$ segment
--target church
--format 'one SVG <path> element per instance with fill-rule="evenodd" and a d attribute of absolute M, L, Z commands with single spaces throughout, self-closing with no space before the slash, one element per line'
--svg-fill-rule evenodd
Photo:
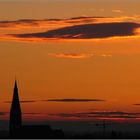
<path fill-rule="evenodd" d="M 22 113 L 20 103 L 18 91 L 17 81 L 15 79 L 15 83 L 13 93 L 13 97 L 10 111 L 10 115 L 9 130 L 10 138 L 43 138 L 47 139 L 47 138 L 51 139 L 60 138 L 64 138 L 64 134 L 62 130 L 60 129 L 52 129 L 50 125 L 23 125 L 22 122 Z"/>

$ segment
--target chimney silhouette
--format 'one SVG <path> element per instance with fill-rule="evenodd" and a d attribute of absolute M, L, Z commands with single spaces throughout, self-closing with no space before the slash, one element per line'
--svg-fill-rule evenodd
<path fill-rule="evenodd" d="M 10 122 L 9 127 L 10 135 L 12 136 L 17 134 L 20 129 L 22 125 L 22 117 L 20 104 L 18 92 L 17 81 L 15 80 L 14 90 L 13 92 L 13 96 L 10 112 Z"/>

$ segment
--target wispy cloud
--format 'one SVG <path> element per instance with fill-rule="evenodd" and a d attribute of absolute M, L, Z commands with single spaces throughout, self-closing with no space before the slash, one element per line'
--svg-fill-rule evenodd
<path fill-rule="evenodd" d="M 29 113 L 23 113 L 23 115 L 27 115 L 31 116 L 38 115 L 48 115 L 44 113 L 39 113 L 31 112 Z"/>
<path fill-rule="evenodd" d="M 44 100 L 42 101 L 55 102 L 103 102 L 106 100 L 96 99 L 80 99 L 76 98 L 73 98 L 69 99 L 54 99 Z"/>
<path fill-rule="evenodd" d="M 58 54 L 53 53 L 49 53 L 48 55 L 54 57 L 61 58 L 65 58 L 76 59 L 80 59 L 89 58 L 93 56 L 93 54 L 89 54 L 79 53 L 56 53 Z"/>
<path fill-rule="evenodd" d="M 22 103 L 30 103 L 43 102 L 102 102 L 106 100 L 98 99 L 86 99 L 72 98 L 66 98 L 64 99 L 53 99 L 39 100 L 23 100 L 19 102 Z M 6 101 L 3 103 L 10 103 L 11 105 L 11 101 Z"/>
<path fill-rule="evenodd" d="M 123 11 L 119 9 L 115 9 L 113 10 L 112 11 L 112 12 L 117 13 L 123 13 Z"/>
<path fill-rule="evenodd" d="M 21 100 L 20 103 L 33 103 L 37 102 L 37 100 Z M 11 101 L 5 101 L 5 103 L 11 103 Z"/>
<path fill-rule="evenodd" d="M 135 112 L 130 112 L 114 111 L 95 111 L 93 112 L 84 112 L 72 113 L 74 112 L 70 113 L 66 113 L 54 114 L 48 114 L 51 116 L 55 116 L 67 118 L 77 118 L 81 119 L 79 118 L 86 119 L 133 119 L 140 118 L 140 113 L 138 112 L 139 113 Z"/>
<path fill-rule="evenodd" d="M 135 21 L 136 20 L 140 18 L 138 16 L 126 17 L 128 16 L 114 17 L 92 17 L 82 16 L 80 17 L 75 17 L 67 19 L 21 19 L 13 21 L 0 21 L 0 29 L 15 29 L 19 30 L 21 29 L 41 28 L 56 28 L 68 26 L 77 25 L 91 23 L 105 23 L 110 22 L 108 23 L 117 22 L 125 22 L 129 19 L 134 20 L 135 17 Z M 120 12 L 120 10 L 111 10 L 115 12 Z M 100 9 L 100 11 L 104 11 L 104 9 Z"/>
<path fill-rule="evenodd" d="M 25 115 L 29 116 L 28 115 L 30 116 L 35 115 L 47 115 L 47 113 L 34 112 L 22 112 L 22 113 L 25 117 Z M 10 115 L 9 114 L 9 112 L 0 112 L 0 116 Z"/>
<path fill-rule="evenodd" d="M 110 54 L 104 54 L 106 53 L 98 55 L 96 56 L 107 57 L 112 57 L 114 55 Z"/>
<path fill-rule="evenodd" d="M 95 53 L 49 53 L 48 55 L 52 57 L 61 58 L 76 59 L 83 59 L 90 58 L 94 56 L 95 57 L 112 57 L 112 54 L 104 53 L 99 53 L 101 54 Z"/>

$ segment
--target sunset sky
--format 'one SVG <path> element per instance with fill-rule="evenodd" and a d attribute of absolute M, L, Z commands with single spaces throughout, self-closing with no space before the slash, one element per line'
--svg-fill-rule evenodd
<path fill-rule="evenodd" d="M 105 119 L 109 120 L 136 121 L 140 121 L 140 34 L 140 0 L 52 0 L 0 0 L 0 86 L 0 120 L 9 120 L 9 115 L 10 103 L 12 99 L 14 82 L 17 78 L 23 116 L 24 120 L 32 120 L 36 121 L 55 120 L 100 120 Z"/>

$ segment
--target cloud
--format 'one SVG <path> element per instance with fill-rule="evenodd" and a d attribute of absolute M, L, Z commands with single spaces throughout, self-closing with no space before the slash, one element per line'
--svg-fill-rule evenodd
<path fill-rule="evenodd" d="M 116 111 L 105 111 L 99 112 L 101 111 L 96 111 L 94 112 L 82 112 L 79 114 L 87 114 L 94 115 L 92 114 L 99 115 L 140 115 L 139 111 L 138 113 L 136 112 L 130 112 Z"/>
<path fill-rule="evenodd" d="M 132 104 L 136 106 L 140 106 L 140 104 Z"/>
<path fill-rule="evenodd" d="M 76 99 L 72 98 L 70 99 L 53 99 L 45 100 L 43 101 L 54 102 L 102 102 L 106 100 L 96 99 Z"/>
<path fill-rule="evenodd" d="M 102 17 L 86 17 L 82 16 L 80 17 L 76 17 L 65 19 L 21 19 L 13 21 L 0 21 L 0 29 L 11 29 L 18 30 L 22 29 L 41 28 L 41 29 L 44 28 L 55 28 L 64 27 L 70 25 L 76 24 L 77 25 L 85 23 L 92 23 L 96 22 L 97 19 L 104 18 Z"/>
<path fill-rule="evenodd" d="M 0 21 L 0 32 L 1 30 L 0 40 L 24 41 L 44 42 L 49 41 L 60 40 L 64 41 L 64 39 L 69 41 L 73 40 L 75 41 L 79 39 L 85 40 L 86 39 L 104 39 L 114 37 L 129 37 L 127 36 L 135 37 L 139 37 L 139 29 L 137 33 L 136 31 L 139 27 L 140 19 L 140 15 L 135 15 L 137 16 L 130 16 L 110 17 L 89 17 L 85 16 L 68 18 L 69 19 L 21 19 L 13 21 Z M 109 32 L 106 31 L 108 30 Z M 6 33 L 8 32 L 9 34 Z"/>
<path fill-rule="evenodd" d="M 101 54 L 96 56 L 107 57 L 112 57 L 112 55 L 110 54 Z"/>
<path fill-rule="evenodd" d="M 51 39 L 98 39 L 114 37 L 120 37 L 131 36 L 135 36 L 136 34 L 136 29 L 140 28 L 140 24 L 136 23 L 128 22 L 117 22 L 113 23 L 104 23 L 88 24 L 78 25 L 70 26 L 62 28 L 60 28 L 52 30 L 46 32 L 21 34 L 10 35 L 17 38 L 23 38 L 27 39 L 34 38 Z"/>
<path fill-rule="evenodd" d="M 37 100 L 21 100 L 20 103 L 33 103 L 37 102 Z M 5 101 L 5 103 L 11 103 L 11 101 Z"/>
<path fill-rule="evenodd" d="M 21 20 L 9 21 L 0 21 L 0 29 L 9 29 L 16 30 L 29 29 L 34 28 L 32 29 L 37 28 L 42 28 L 55 27 L 52 25 L 56 25 L 57 23 L 61 23 L 61 27 L 63 25 L 64 27 L 63 23 L 66 24 L 62 19 L 44 19 L 40 20 L 34 19 L 19 19 Z"/>
<path fill-rule="evenodd" d="M 93 54 L 89 54 L 79 53 L 60 53 L 56 54 L 52 53 L 49 53 L 48 55 L 53 57 L 62 58 L 67 58 L 76 59 L 80 59 L 89 58 L 93 56 Z"/>
<path fill-rule="evenodd" d="M 113 16 L 113 18 L 107 17 L 92 17 L 83 16 L 79 17 L 74 17 L 66 19 L 21 19 L 13 21 L 0 21 L 0 28 L 3 29 L 3 28 L 6 29 L 18 29 L 18 30 L 26 28 L 28 29 L 29 27 L 29 29 L 34 28 L 46 28 L 55 27 L 53 28 L 64 27 L 70 25 L 77 25 L 82 24 L 93 23 L 110 22 L 114 22 L 118 21 L 119 22 L 123 21 L 127 21 L 128 18 L 131 19 L 129 18 L 133 19 L 133 17 L 118 17 L 114 18 Z"/>
<path fill-rule="evenodd" d="M 19 102 L 23 103 L 34 103 L 38 101 L 35 100 L 24 100 Z"/>
<path fill-rule="evenodd" d="M 51 116 L 55 116 L 67 118 L 77 118 L 81 119 L 79 118 L 86 119 L 90 119 L 88 118 L 93 119 L 133 119 L 140 118 L 140 113 L 138 112 L 128 112 L 112 111 L 96 111 L 92 112 L 87 112 L 71 113 L 66 113 L 52 114 L 48 114 Z"/>
<path fill-rule="evenodd" d="M 29 113 L 23 113 L 23 115 L 30 115 L 28 116 L 33 115 L 44 115 L 44 113 L 37 113 L 31 112 Z"/>
<path fill-rule="evenodd" d="M 49 41 L 55 39 L 76 39 L 81 39 L 79 38 L 86 39 L 90 39 L 103 38 L 119 36 L 121 37 L 128 36 L 133 36 L 135 35 L 133 31 L 138 27 L 135 26 L 139 25 L 140 21 L 140 16 L 135 15 L 137 16 L 130 16 L 110 17 L 89 17 L 85 16 L 68 18 L 69 19 L 21 19 L 13 21 L 0 21 L 0 31 L 2 32 L 0 36 L 0 39 L 3 40 L 24 41 L 42 41 L 40 42 Z M 123 30 L 121 27 L 119 31 L 113 30 L 111 26 L 113 26 L 119 29 L 119 25 L 122 23 L 127 24 Z M 109 29 L 110 33 L 106 34 L 107 30 L 102 26 L 107 26 L 107 29 Z M 11 36 L 12 35 L 7 35 L 7 31 L 10 34 L 14 34 Z M 90 30 L 89 33 L 88 33 L 84 30 Z M 79 32 L 79 30 L 83 31 L 84 32 Z M 97 27 L 97 30 L 93 29 Z M 105 32 L 101 32 L 102 29 Z M 118 32 L 121 30 L 122 29 L 122 32 Z M 75 27 L 76 29 L 74 33 L 74 31 Z M 127 25 L 130 24 L 132 25 Z M 131 27 L 134 26 L 136 27 Z M 112 35 L 111 33 L 112 30 Z"/>
<path fill-rule="evenodd" d="M 104 54 L 99 53 L 101 54 L 93 53 L 49 53 L 48 55 L 52 57 L 60 58 L 75 59 L 81 59 L 90 58 L 94 56 L 95 57 L 112 57 L 112 55 L 107 53 L 102 53 Z"/>
<path fill-rule="evenodd" d="M 28 26 L 37 26 L 38 25 L 38 21 L 42 22 L 41 21 L 43 20 L 39 20 L 25 19 L 21 19 L 23 20 L 9 21 L 0 21 L 0 27 L 5 28 L 12 27 L 21 26 L 19 25 Z"/>
<path fill-rule="evenodd" d="M 8 29 L 9 30 L 16 30 L 21 31 L 19 30 L 30 29 L 28 30 L 35 29 L 33 30 L 38 29 L 54 29 L 62 27 L 77 25 L 87 24 L 102 23 L 107 23 L 124 22 L 129 22 L 127 21 L 136 22 L 140 22 L 139 18 L 140 18 L 139 14 L 134 16 L 128 16 L 110 17 L 96 17 L 98 16 L 92 17 L 84 16 L 68 18 L 69 19 L 21 19 L 13 21 L 0 21 L 0 29 L 4 30 Z M 111 11 L 120 13 L 122 11 L 117 9 Z M 103 9 L 99 9 L 102 11 L 103 11 Z"/>
<path fill-rule="evenodd" d="M 118 9 L 114 9 L 113 11 L 112 9 L 112 12 L 117 13 L 123 13 L 123 11 Z"/>

